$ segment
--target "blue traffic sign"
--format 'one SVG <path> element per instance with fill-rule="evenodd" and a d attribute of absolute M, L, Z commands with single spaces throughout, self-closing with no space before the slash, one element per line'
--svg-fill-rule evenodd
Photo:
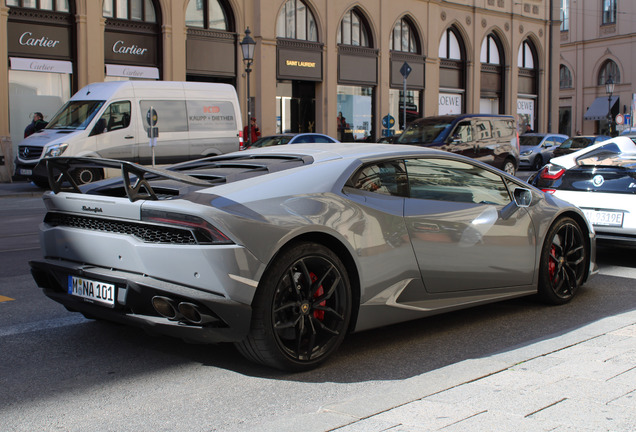
<path fill-rule="evenodd" d="M 390 115 L 387 115 L 382 118 L 382 124 L 384 128 L 389 129 L 395 126 L 395 119 L 394 117 Z"/>

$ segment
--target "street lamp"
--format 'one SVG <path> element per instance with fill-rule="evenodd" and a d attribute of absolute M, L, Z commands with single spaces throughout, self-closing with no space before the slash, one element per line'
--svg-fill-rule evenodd
<path fill-rule="evenodd" d="M 605 83 L 606 88 L 606 92 L 608 95 L 608 113 L 609 131 L 609 135 L 612 136 L 612 124 L 611 103 L 612 95 L 614 91 L 615 87 L 615 84 L 613 80 L 611 75 L 609 75 L 609 76 Z"/>
<path fill-rule="evenodd" d="M 243 60 L 246 66 L 245 70 L 247 82 L 247 115 L 248 128 L 247 147 L 248 147 L 252 144 L 251 139 L 252 134 L 251 117 L 252 117 L 250 99 L 250 77 L 251 67 L 254 57 L 254 51 L 256 43 L 250 35 L 251 33 L 248 26 L 245 31 L 245 36 L 240 43 L 242 51 Z"/>

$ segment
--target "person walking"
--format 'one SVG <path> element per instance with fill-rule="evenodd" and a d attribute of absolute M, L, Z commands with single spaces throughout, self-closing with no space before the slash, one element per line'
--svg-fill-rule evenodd
<path fill-rule="evenodd" d="M 47 126 L 48 122 L 44 121 L 42 112 L 35 112 L 33 115 L 33 119 L 31 123 L 25 128 L 24 135 L 24 139 L 36 132 L 43 129 Z"/>

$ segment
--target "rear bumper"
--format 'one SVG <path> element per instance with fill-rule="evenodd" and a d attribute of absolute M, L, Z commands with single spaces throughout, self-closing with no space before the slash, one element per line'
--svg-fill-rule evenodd
<path fill-rule="evenodd" d="M 139 327 L 151 332 L 167 335 L 193 342 L 203 343 L 234 342 L 243 339 L 249 331 L 251 316 L 251 306 L 226 299 L 222 296 L 195 288 L 166 282 L 146 276 L 56 260 L 45 260 L 30 261 L 31 272 L 38 286 L 42 288 L 45 295 L 64 306 L 71 311 L 80 312 L 88 316 Z M 88 279 L 114 284 L 116 288 L 115 306 L 111 308 L 92 303 L 87 300 L 68 294 L 68 275 L 79 276 Z M 187 302 L 197 305 L 202 312 L 212 318 L 204 324 L 190 323 L 182 317 L 172 320 L 161 316 L 154 310 L 151 301 L 154 296 L 168 297 L 176 303 Z"/>

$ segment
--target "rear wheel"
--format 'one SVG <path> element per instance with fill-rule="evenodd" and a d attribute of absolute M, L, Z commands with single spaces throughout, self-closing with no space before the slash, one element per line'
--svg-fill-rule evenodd
<path fill-rule="evenodd" d="M 314 368 L 326 360 L 338 347 L 346 335 L 351 315 L 352 300 L 350 285 L 345 267 L 335 253 L 321 245 L 313 243 L 301 243 L 281 253 L 263 277 L 253 300 L 253 312 L 250 332 L 244 340 L 236 344 L 240 352 L 250 360 L 283 370 L 300 371 Z"/>
<path fill-rule="evenodd" d="M 585 244 L 583 232 L 577 222 L 567 216 L 559 220 L 550 228 L 543 247 L 540 265 L 540 275 L 538 291 L 540 298 L 547 303 L 554 304 L 564 304 L 571 300 L 584 280 L 586 269 L 588 252 Z"/>
<path fill-rule="evenodd" d="M 79 168 L 73 171 L 72 176 L 75 182 L 79 185 L 90 183 L 96 181 L 101 180 L 103 177 L 102 171 L 100 169 L 88 168 Z"/>

